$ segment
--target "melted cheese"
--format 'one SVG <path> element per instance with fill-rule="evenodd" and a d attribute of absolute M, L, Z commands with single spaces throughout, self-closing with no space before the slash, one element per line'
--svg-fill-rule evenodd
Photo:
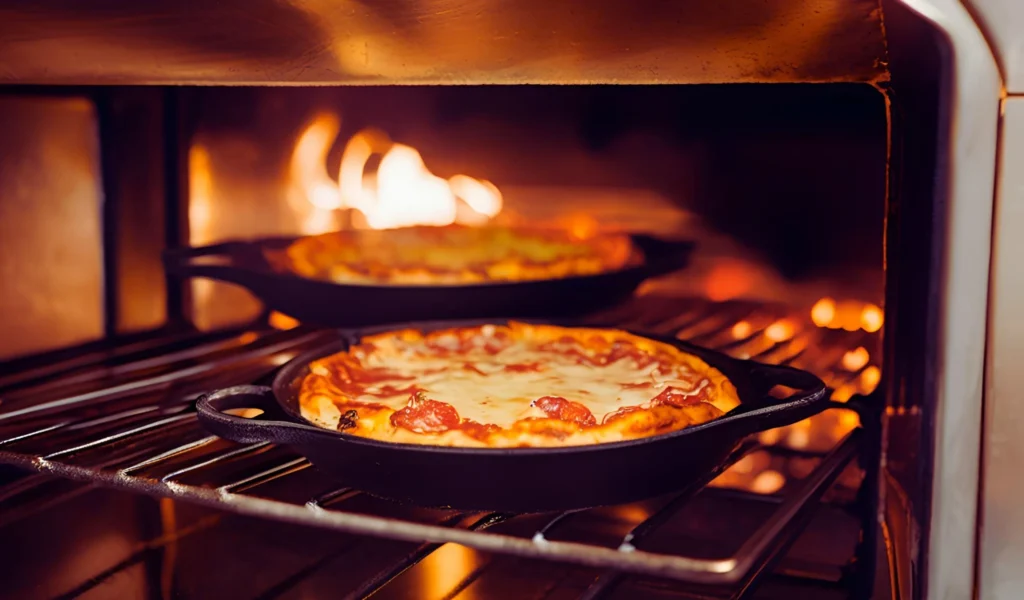
<path fill-rule="evenodd" d="M 358 426 L 348 432 L 393 441 L 447 445 L 485 445 L 456 429 L 431 435 L 391 426 L 389 416 L 409 405 L 411 384 L 427 398 L 452 405 L 462 419 L 496 426 L 506 431 L 486 445 L 503 446 L 569 445 L 613 441 L 635 437 L 639 423 L 655 434 L 658 424 L 645 423 L 643 414 L 601 425 L 606 417 L 622 409 L 638 407 L 650 413 L 653 399 L 670 386 L 676 395 L 702 395 L 711 401 L 695 407 L 660 407 L 664 417 L 673 419 L 673 429 L 705 421 L 731 410 L 738 402 L 734 390 L 725 377 L 695 357 L 664 344 L 615 331 L 572 329 L 514 324 L 509 328 L 482 327 L 423 336 L 417 332 L 403 331 L 377 335 L 348 352 L 314 362 L 300 398 L 304 416 L 324 427 L 337 428 L 344 410 L 363 405 L 376 407 L 359 413 Z M 585 405 L 598 421 L 595 428 L 552 420 L 532 403 L 543 396 L 561 397 Z M 551 347 L 553 341 L 566 339 L 567 331 L 587 343 L 573 347 L 593 357 L 609 350 L 598 342 L 629 342 L 644 361 L 631 354 L 596 366 L 564 347 Z M 345 394 L 338 383 L 339 357 L 374 376 L 355 388 L 359 393 Z M 537 430 L 543 426 L 560 428 L 555 436 Z"/>
<path fill-rule="evenodd" d="M 701 381 L 684 381 L 673 373 L 664 373 L 657 363 L 640 368 L 632 358 L 623 358 L 602 368 L 578 363 L 565 354 L 549 353 L 539 354 L 525 343 L 518 343 L 492 356 L 485 353 L 472 353 L 458 357 L 462 365 L 452 363 L 446 358 L 403 353 L 373 353 L 363 363 L 371 367 L 385 367 L 404 378 L 367 386 L 367 393 L 352 399 L 361 402 L 377 402 L 398 411 L 409 402 L 409 394 L 388 395 L 380 393 L 385 386 L 398 387 L 408 383 L 406 376 L 423 390 L 426 397 L 450 404 L 465 419 L 506 428 L 522 418 L 547 416 L 530 404 L 542 396 L 562 397 L 585 404 L 600 423 L 606 415 L 625 407 L 645 405 L 669 385 L 684 391 L 702 385 Z M 537 362 L 538 358 L 543 360 L 537 371 L 509 371 L 507 367 Z"/>

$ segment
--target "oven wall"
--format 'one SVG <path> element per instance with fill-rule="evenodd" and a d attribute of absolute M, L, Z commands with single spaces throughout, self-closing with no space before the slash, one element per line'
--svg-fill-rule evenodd
<path fill-rule="evenodd" d="M 59 348 L 98 339 L 104 335 L 104 314 L 102 228 L 103 197 L 100 176 L 97 109 L 86 97 L 16 95 L 0 96 L 0 316 L 0 359 Z"/>

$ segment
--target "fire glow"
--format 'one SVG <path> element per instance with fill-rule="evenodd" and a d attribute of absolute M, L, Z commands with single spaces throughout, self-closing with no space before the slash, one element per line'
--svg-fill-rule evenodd
<path fill-rule="evenodd" d="M 881 308 L 873 304 L 860 302 L 852 300 L 846 300 L 838 302 L 829 297 L 823 297 L 814 304 L 810 313 L 812 322 L 819 327 L 831 329 L 840 329 L 851 332 L 861 330 L 871 333 L 879 331 L 884 323 L 884 314 Z"/>
<path fill-rule="evenodd" d="M 331 177 L 327 165 L 327 156 L 340 131 L 340 120 L 332 114 L 320 114 L 300 134 L 291 158 L 289 173 L 289 199 L 293 207 L 305 213 L 301 225 L 302 233 L 311 234 L 333 230 L 344 224 L 359 228 L 385 229 L 417 225 L 443 226 L 452 224 L 483 225 L 502 210 L 502 193 L 492 182 L 460 174 L 445 179 L 434 174 L 427 168 L 420 153 L 414 147 L 394 142 L 382 131 L 365 128 L 346 141 L 336 180 Z M 374 157 L 380 157 L 377 169 L 370 173 L 367 168 Z"/>

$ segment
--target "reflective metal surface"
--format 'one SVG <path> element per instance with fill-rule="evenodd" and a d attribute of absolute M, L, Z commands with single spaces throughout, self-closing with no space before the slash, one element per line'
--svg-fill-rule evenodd
<path fill-rule="evenodd" d="M 388 83 L 681 83 L 805 81 L 876 81 L 885 77 L 885 53 L 878 0 L 748 0 L 632 2 L 628 0 L 552 2 L 544 0 L 426 0 L 229 0 L 198 2 L 107 0 L 85 4 L 71 0 L 6 0 L 0 3 L 0 81 L 24 83 L 243 84 Z"/>
<path fill-rule="evenodd" d="M 1020 567 L 1024 558 L 1024 509 L 1020 501 L 1024 488 L 1021 466 L 1024 462 L 1024 438 L 1020 435 L 1024 422 L 1024 404 L 1020 395 L 1024 386 L 1024 316 L 1021 311 L 1024 306 L 1024 271 L 1020 266 L 1020 259 L 1024 252 L 1020 233 L 1024 224 L 1024 172 L 1019 167 L 1024 157 L 1024 99 L 1011 98 L 1004 101 L 1000 175 L 994 235 L 986 387 L 982 509 L 978 587 L 979 598 L 990 599 L 1008 598 L 1019 594 L 1024 584 L 1024 574 Z"/>
<path fill-rule="evenodd" d="M 895 116 L 902 117 L 902 135 L 894 135 L 894 180 L 887 240 L 887 291 L 914 292 L 887 296 L 887 341 L 895 340 L 886 353 L 887 369 L 889 403 L 886 465 L 908 496 L 912 538 L 919 546 L 913 555 L 914 594 L 937 599 L 971 598 L 974 590 L 978 495 L 989 267 L 1000 88 L 998 68 L 981 32 L 959 0 L 900 0 L 885 3 L 891 42 L 901 34 L 926 60 L 914 60 L 914 52 L 905 52 L 902 70 L 897 45 L 891 45 Z M 892 18 L 898 12 L 908 13 L 899 28 Z"/>
<path fill-rule="evenodd" d="M 1024 31 L 1024 4 L 1018 0 L 964 0 L 964 4 L 972 9 L 972 13 L 979 24 L 984 29 L 987 38 L 1000 64 L 1006 87 L 1011 94 L 1024 94 L 1024 44 L 1021 36 Z"/>

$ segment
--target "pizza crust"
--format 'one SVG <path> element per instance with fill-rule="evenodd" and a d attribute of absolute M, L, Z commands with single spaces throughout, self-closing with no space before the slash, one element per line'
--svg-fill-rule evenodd
<path fill-rule="evenodd" d="M 406 329 L 369 336 L 348 350 L 314 361 L 300 385 L 299 404 L 303 417 L 321 427 L 388 442 L 473 447 L 544 447 L 584 445 L 628 440 L 670 432 L 715 419 L 740 404 L 736 391 L 726 376 L 703 361 L 670 345 L 616 330 L 560 327 L 515 323 L 492 325 L 448 329 L 429 333 Z"/>

